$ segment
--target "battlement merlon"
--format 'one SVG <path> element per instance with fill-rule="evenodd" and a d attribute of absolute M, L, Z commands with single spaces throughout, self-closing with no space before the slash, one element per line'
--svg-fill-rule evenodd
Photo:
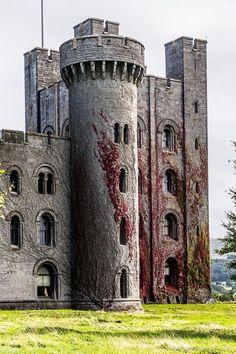
<path fill-rule="evenodd" d="M 104 26 L 104 21 L 103 19 L 93 18 L 89 18 L 75 26 L 74 27 L 74 37 L 76 38 L 84 36 L 93 35 L 97 35 L 106 33 L 112 35 L 119 35 L 119 23 L 117 22 L 109 21 L 105 21 L 105 25 Z"/>
<path fill-rule="evenodd" d="M 199 59 L 201 56 L 201 60 L 206 62 L 207 44 L 206 40 L 199 39 L 195 39 L 188 37 L 183 36 L 175 40 L 169 42 L 165 44 L 166 64 L 166 77 L 176 79 L 183 80 L 184 74 L 184 70 L 189 69 L 194 69 L 194 61 Z M 186 61 L 188 55 L 188 65 Z M 189 60 L 191 56 L 192 60 Z"/>
<path fill-rule="evenodd" d="M 31 50 L 25 53 L 24 52 L 24 57 L 31 59 L 36 55 L 39 56 L 43 60 L 51 62 L 54 61 L 59 61 L 60 59 L 60 52 L 57 50 L 49 50 L 46 48 L 36 47 Z"/>

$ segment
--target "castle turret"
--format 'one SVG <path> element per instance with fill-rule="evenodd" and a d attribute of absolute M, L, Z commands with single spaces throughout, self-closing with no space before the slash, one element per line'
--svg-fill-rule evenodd
<path fill-rule="evenodd" d="M 187 37 L 183 37 L 166 44 L 166 70 L 167 78 L 182 79 L 183 91 L 183 130 L 184 138 L 183 145 L 184 161 L 185 209 L 184 213 L 185 217 L 186 249 L 186 268 L 187 272 L 186 287 L 187 302 L 205 301 L 209 298 L 210 290 L 210 270 L 209 247 L 208 206 L 208 177 L 207 132 L 207 86 L 206 53 L 206 41 Z"/>
<path fill-rule="evenodd" d="M 75 38 L 66 42 L 60 47 L 61 61 L 61 75 L 68 88 L 69 94 L 70 125 L 71 133 L 71 163 L 72 211 L 73 231 L 76 243 L 76 262 L 73 276 L 77 292 L 76 296 L 80 301 L 116 309 L 140 309 L 139 280 L 138 213 L 137 176 L 137 143 L 136 139 L 137 123 L 137 87 L 141 80 L 144 69 L 144 47 L 136 40 L 119 35 L 119 23 L 107 21 L 104 28 L 104 20 L 91 18 L 74 27 Z"/>
<path fill-rule="evenodd" d="M 60 56 L 59 51 L 51 50 L 49 55 L 48 53 L 48 49 L 42 48 L 36 48 L 31 51 L 24 54 L 24 58 L 25 68 L 25 119 L 26 131 L 35 132 L 42 132 L 41 112 L 40 105 L 41 104 L 40 93 L 43 89 L 46 89 L 50 86 L 60 81 L 61 81 L 60 70 L 59 71 L 60 63 Z"/>

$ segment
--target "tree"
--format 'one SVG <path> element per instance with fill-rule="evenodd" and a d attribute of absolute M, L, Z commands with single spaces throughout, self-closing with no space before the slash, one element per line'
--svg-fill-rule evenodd
<path fill-rule="evenodd" d="M 231 188 L 229 191 L 229 195 L 230 195 L 234 205 L 234 209 L 232 211 L 228 211 L 226 214 L 226 219 L 227 219 L 222 225 L 226 228 L 227 232 L 225 237 L 221 240 L 224 246 L 220 249 L 219 253 L 222 254 L 226 254 L 232 252 L 236 252 L 236 188 Z M 229 262 L 229 268 L 234 269 L 236 270 L 236 259 L 234 259 Z M 235 274 L 231 276 L 231 280 L 232 279 L 236 281 L 236 274 Z M 234 168 L 236 171 L 236 160 L 234 160 Z M 233 144 L 236 151 L 236 142 L 233 142 Z"/>

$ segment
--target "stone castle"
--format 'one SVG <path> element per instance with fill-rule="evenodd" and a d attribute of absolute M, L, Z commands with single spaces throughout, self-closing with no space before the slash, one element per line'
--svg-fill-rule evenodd
<path fill-rule="evenodd" d="M 0 308 L 54 308 L 65 307 L 119 309 L 141 309 L 141 302 L 174 303 L 205 302 L 210 296 L 208 212 L 207 119 L 206 41 L 187 37 L 182 37 L 166 44 L 166 79 L 145 74 L 144 46 L 136 40 L 119 35 L 119 23 L 91 18 L 74 27 L 74 38 L 61 45 L 59 52 L 37 47 L 25 54 L 25 106 L 26 132 L 2 130 L 0 145 L 0 157 L 2 173 L 0 180 L 0 188 L 4 202 L 1 211 L 2 218 L 0 223 L 1 257 L 0 273 L 1 277 Z"/>

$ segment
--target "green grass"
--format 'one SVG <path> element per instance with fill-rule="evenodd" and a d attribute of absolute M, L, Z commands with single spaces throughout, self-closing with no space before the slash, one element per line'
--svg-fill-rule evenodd
<path fill-rule="evenodd" d="M 186 353 L 212 354 L 225 353 L 236 353 L 236 304 L 215 304 L 213 305 L 144 305 L 145 313 L 141 314 L 116 313 L 66 310 L 16 311 L 0 311 L 0 353 L 28 353 L 32 354 L 41 353 L 49 354 L 54 353 L 113 353 L 153 353 L 157 354 Z"/>

